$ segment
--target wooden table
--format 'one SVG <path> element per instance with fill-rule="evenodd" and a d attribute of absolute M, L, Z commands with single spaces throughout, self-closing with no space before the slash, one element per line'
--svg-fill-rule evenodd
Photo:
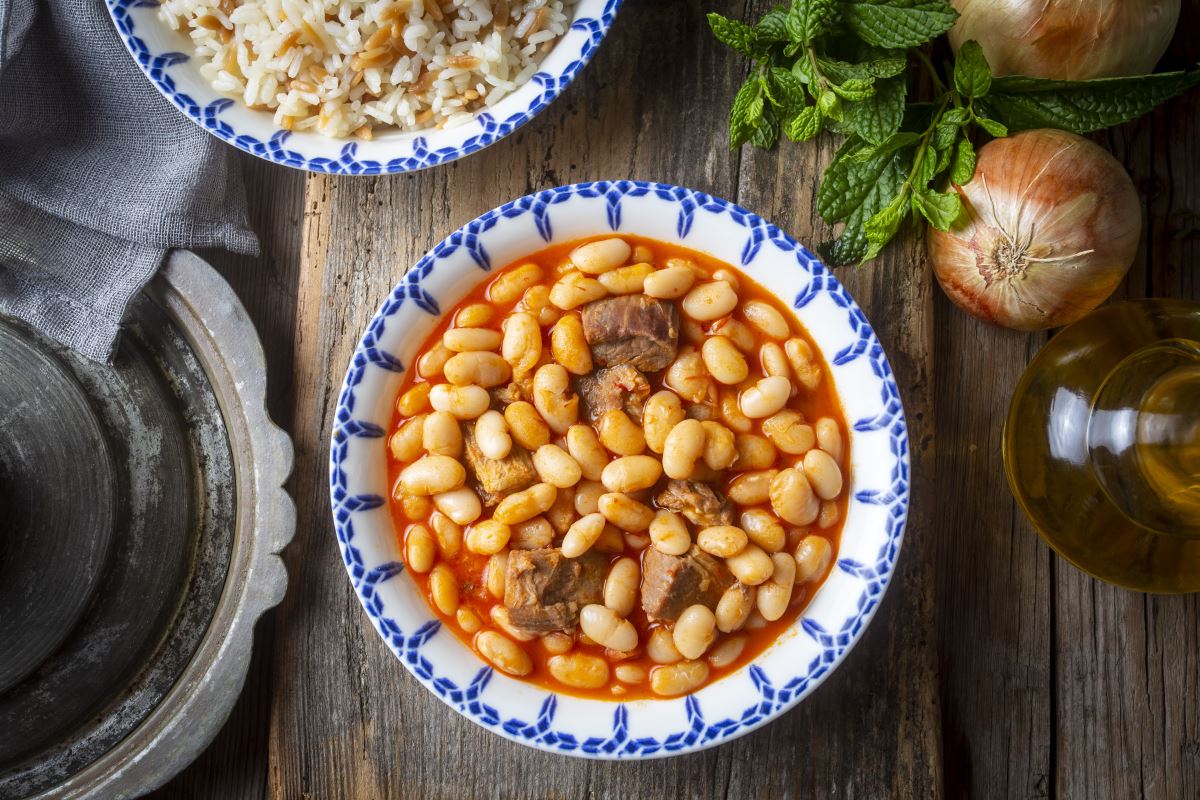
<path fill-rule="evenodd" d="M 714 193 L 760 213 L 803 241 L 817 242 L 831 233 L 813 209 L 815 189 L 835 142 L 728 151 L 725 113 L 748 65 L 712 41 L 702 15 L 712 7 L 747 19 L 761 14 L 767 3 L 628 0 L 610 35 L 580 79 L 537 120 L 484 152 L 444 167 L 398 177 L 335 178 L 303 175 L 244 156 L 253 220 L 264 244 L 258 260 L 210 254 L 246 302 L 268 348 L 271 413 L 296 437 L 297 463 L 291 486 L 299 510 L 296 538 L 286 554 L 291 586 L 282 606 L 259 626 L 255 658 L 244 695 L 220 736 L 198 762 L 155 796 L 163 798 L 720 797 L 1200 797 L 1200 605 L 1196 597 L 1151 597 L 1098 583 L 1057 559 L 1025 523 L 1010 494 L 1001 467 L 1000 436 L 1011 388 L 1047 335 L 1019 335 L 983 326 L 954 308 L 933 283 L 919 238 L 906 235 L 870 266 L 838 273 L 869 316 L 897 371 L 910 424 L 915 492 L 905 546 L 892 587 L 863 640 L 831 678 L 801 706 L 758 732 L 701 754 L 637 764 L 597 763 L 536 752 L 489 733 L 453 713 L 409 675 L 372 629 L 346 578 L 332 531 L 327 490 L 327 445 L 336 393 L 359 333 L 406 268 L 442 237 L 487 209 L 534 190 L 582 180 L 628 178 L 667 181 Z M 1141 193 L 1146 222 L 1142 250 L 1118 296 L 1199 296 L 1200 91 L 1099 139 L 1126 165 Z M 1188 0 L 1167 65 L 1196 64 L 1199 54 L 1200 0 Z"/>

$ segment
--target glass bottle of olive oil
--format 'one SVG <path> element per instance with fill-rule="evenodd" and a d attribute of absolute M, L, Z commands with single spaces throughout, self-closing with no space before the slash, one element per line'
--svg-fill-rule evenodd
<path fill-rule="evenodd" d="M 1134 589 L 1157 592 L 1200 592 L 1200 304 L 1174 300 L 1146 300 L 1106 306 L 1063 330 L 1034 358 L 1016 389 L 1004 431 L 1003 446 L 1005 466 L 1013 494 L 1042 537 L 1064 558 L 1095 577 Z"/>

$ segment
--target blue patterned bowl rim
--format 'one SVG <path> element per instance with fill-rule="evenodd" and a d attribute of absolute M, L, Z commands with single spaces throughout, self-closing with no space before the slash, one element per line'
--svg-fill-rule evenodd
<path fill-rule="evenodd" d="M 860 308 L 826 267 L 791 237 L 753 213 L 708 194 L 670 185 L 626 180 L 575 184 L 536 192 L 489 211 L 448 236 L 412 267 L 387 297 L 356 347 L 336 406 L 331 438 L 330 483 L 335 535 L 352 584 L 373 625 L 408 670 L 442 701 L 486 729 L 537 749 L 605 760 L 658 757 L 704 749 L 748 732 L 790 709 L 820 684 L 860 638 L 890 582 L 903 538 L 909 499 L 909 443 L 899 391 L 883 349 Z M 446 308 L 451 308 L 490 271 L 552 243 L 611 231 L 676 241 L 735 264 L 780 296 L 780 285 L 792 288 L 784 299 L 805 324 L 826 357 L 850 427 L 851 499 L 835 569 L 794 625 L 750 665 L 689 695 L 673 699 L 608 702 L 556 694 L 494 671 L 442 627 L 404 572 L 386 502 L 386 430 L 405 365 Z"/>
<path fill-rule="evenodd" d="M 343 175 L 402 174 L 446 163 L 477 152 L 510 134 L 544 110 L 584 68 L 610 28 L 623 0 L 578 0 L 570 26 L 548 54 L 528 83 L 470 122 L 454 128 L 404 133 L 385 131 L 373 142 L 327 138 L 315 133 L 286 131 L 270 125 L 270 113 L 247 108 L 238 101 L 217 91 L 193 68 L 185 39 L 157 19 L 158 0 L 104 0 L 118 32 L 131 56 L 154 86 L 187 117 L 214 136 L 246 152 L 281 165 L 314 172 Z"/>

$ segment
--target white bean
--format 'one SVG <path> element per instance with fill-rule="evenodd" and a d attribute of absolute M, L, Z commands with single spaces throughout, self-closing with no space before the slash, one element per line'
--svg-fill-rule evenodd
<path fill-rule="evenodd" d="M 671 266 L 657 271 L 645 278 L 643 291 L 648 296 L 661 299 L 676 299 L 685 295 L 695 282 L 696 276 L 695 272 L 687 267 L 677 266 Z"/>
<path fill-rule="evenodd" d="M 803 415 L 796 411 L 785 408 L 762 421 L 762 431 L 778 449 L 791 455 L 802 455 L 812 449 L 817 441 L 812 427 L 806 423 Z"/>
<path fill-rule="evenodd" d="M 567 445 L 568 451 L 580 466 L 583 477 L 590 481 L 599 481 L 605 466 L 609 463 L 608 454 L 602 446 L 594 430 L 588 425 L 579 424 L 570 426 L 566 434 Z"/>
<path fill-rule="evenodd" d="M 389 447 L 393 458 L 398 461 L 404 463 L 413 461 L 419 456 L 423 448 L 423 428 L 426 415 L 421 414 L 401 424 L 389 441 Z"/>
<path fill-rule="evenodd" d="M 533 383 L 533 404 L 544 420 L 555 433 L 564 434 L 578 419 L 579 396 L 570 391 L 569 377 L 565 368 L 557 364 L 545 364 L 536 371 Z"/>
<path fill-rule="evenodd" d="M 632 249 L 628 243 L 618 237 L 585 243 L 576 248 L 571 252 L 569 257 L 574 266 L 582 272 L 595 275 L 607 272 L 625 263 L 632 253 Z"/>
<path fill-rule="evenodd" d="M 450 383 L 461 386 L 472 384 L 487 388 L 500 385 L 508 381 L 512 373 L 510 366 L 500 355 L 490 352 L 473 351 L 458 353 L 449 359 L 444 366 L 444 375 Z"/>
<path fill-rule="evenodd" d="M 666 510 L 658 510 L 650 525 L 649 531 L 652 544 L 660 551 L 669 555 L 681 555 L 690 549 L 692 542 L 687 526 L 682 516 L 674 512 Z"/>
<path fill-rule="evenodd" d="M 514 302 L 523 295 L 525 291 L 539 282 L 543 276 L 543 269 L 535 263 L 530 262 L 521 265 L 500 274 L 489 286 L 487 290 L 487 297 L 492 303 L 502 306 L 510 304 Z"/>
<path fill-rule="evenodd" d="M 557 488 L 547 483 L 538 483 L 522 491 L 511 494 L 500 501 L 493 512 L 493 519 L 510 525 L 530 519 L 547 511 L 554 504 L 557 494 Z"/>
<path fill-rule="evenodd" d="M 651 632 L 646 645 L 646 655 L 657 664 L 671 664 L 682 660 L 682 656 L 676 648 L 673 639 L 672 633 L 669 629 L 658 627 Z"/>
<path fill-rule="evenodd" d="M 840 468 L 832 456 L 820 449 L 812 449 L 805 454 L 803 463 L 804 473 L 817 496 L 825 500 L 833 500 L 839 496 L 843 487 L 843 479 Z"/>
<path fill-rule="evenodd" d="M 526 401 L 517 401 L 507 405 L 504 410 L 503 415 L 513 438 L 524 448 L 532 451 L 549 442 L 550 430 L 532 404 Z"/>
<path fill-rule="evenodd" d="M 832 547 L 829 541 L 823 537 L 816 535 L 808 535 L 798 544 L 794 553 L 796 564 L 795 582 L 801 584 L 814 580 L 826 570 L 832 558 Z"/>
<path fill-rule="evenodd" d="M 640 571 L 637 561 L 632 558 L 619 558 L 611 567 L 605 582 L 603 591 L 604 605 L 613 610 L 622 617 L 628 617 L 636 604 L 640 578 Z"/>
<path fill-rule="evenodd" d="M 447 456 L 457 459 L 463 452 L 463 439 L 459 423 L 455 416 L 445 411 L 435 411 L 426 416 L 423 431 L 423 441 L 425 449 L 432 455 Z"/>
<path fill-rule="evenodd" d="M 434 538 L 426 526 L 421 524 L 414 524 L 408 529 L 405 539 L 405 562 L 409 569 L 417 573 L 427 573 L 432 569 L 436 556 Z"/>
<path fill-rule="evenodd" d="M 715 639 L 716 620 L 713 612 L 704 605 L 696 604 L 685 609 L 676 621 L 673 631 L 673 640 L 677 650 L 685 659 L 697 659 L 705 652 Z"/>
<path fill-rule="evenodd" d="M 621 530 L 635 533 L 647 530 L 655 517 L 655 512 L 649 507 L 622 493 L 607 493 L 600 496 L 597 502 L 597 507 L 600 513 L 611 523 Z"/>
<path fill-rule="evenodd" d="M 532 314 L 525 312 L 517 312 L 510 315 L 504 322 L 504 333 L 501 349 L 502 358 L 511 366 L 513 374 L 518 377 L 524 376 L 534 369 L 542 356 L 542 338 L 537 319 Z"/>
<path fill-rule="evenodd" d="M 404 490 L 411 494 L 426 496 L 438 494 L 456 489 L 464 484 L 466 477 L 465 468 L 452 457 L 437 455 L 427 455 L 412 463 L 400 473 L 399 481 Z"/>
<path fill-rule="evenodd" d="M 539 637 L 536 633 L 524 630 L 516 626 L 512 621 L 510 613 L 507 607 L 498 604 L 491 607 L 490 616 L 493 623 L 513 639 L 520 642 L 531 641 Z"/>
<path fill-rule="evenodd" d="M 605 519 L 600 513 L 596 512 L 585 516 L 574 522 L 567 531 L 563 539 L 561 547 L 563 556 L 570 558 L 578 558 L 591 549 L 600 537 L 604 529 Z"/>
<path fill-rule="evenodd" d="M 778 470 L 768 469 L 742 473 L 730 483 L 726 492 L 729 499 L 742 506 L 752 506 L 764 504 L 769 501 L 771 483 L 778 474 Z"/>
<path fill-rule="evenodd" d="M 742 312 L 748 322 L 756 328 L 763 334 L 773 339 L 782 340 L 787 339 L 790 333 L 790 328 L 786 320 L 780 312 L 767 303 L 759 300 L 750 300 L 743 305 Z"/>
<path fill-rule="evenodd" d="M 593 370 L 593 356 L 584 335 L 581 320 L 578 314 L 570 313 L 562 316 L 551 329 L 551 351 L 555 360 L 570 372 L 576 375 L 586 375 Z"/>
<path fill-rule="evenodd" d="M 553 540 L 555 531 L 550 522 L 543 516 L 538 516 L 529 520 L 511 525 L 512 534 L 509 543 L 510 549 L 536 549 L 549 546 Z"/>
<path fill-rule="evenodd" d="M 502 459 L 507 457 L 511 451 L 512 445 L 512 439 L 508 432 L 508 425 L 504 415 L 498 411 L 489 409 L 478 418 L 475 424 L 474 432 L 476 443 L 483 455 L 490 459 Z"/>
<path fill-rule="evenodd" d="M 733 432 L 720 423 L 712 420 L 706 420 L 701 423 L 705 433 L 705 442 L 703 456 L 704 461 L 710 469 L 717 471 L 729 468 L 737 458 L 737 450 Z"/>
<path fill-rule="evenodd" d="M 829 417 L 823 417 L 814 422 L 814 428 L 818 446 L 832 457 L 835 462 L 841 463 L 843 453 L 842 438 L 838 424 L 835 420 Z"/>
<path fill-rule="evenodd" d="M 792 388 L 791 382 L 784 376 L 768 376 L 759 380 L 752 386 L 741 392 L 739 399 L 739 407 L 743 414 L 752 419 L 760 419 L 773 415 L 782 409 L 790 397 Z"/>
<path fill-rule="evenodd" d="M 626 652 L 636 649 L 638 642 L 637 631 L 629 621 L 621 618 L 615 611 L 603 605 L 593 604 L 584 607 L 580 614 L 580 627 L 585 635 L 602 646 L 614 650 Z"/>
<path fill-rule="evenodd" d="M 806 526 L 815 521 L 820 511 L 820 503 L 804 473 L 794 468 L 788 468 L 779 472 L 773 479 L 770 486 L 770 501 L 775 514 L 781 519 L 793 525 Z"/>
<path fill-rule="evenodd" d="M 786 543 L 786 534 L 782 525 L 770 512 L 760 508 L 752 508 L 743 511 L 740 517 L 741 527 L 746 533 L 750 540 L 769 553 L 774 553 L 782 549 Z"/>
<path fill-rule="evenodd" d="M 534 467 L 542 481 L 550 484 L 559 488 L 568 488 L 578 483 L 582 476 L 580 465 L 565 451 L 553 444 L 545 444 L 534 453 L 532 458 Z"/>
<path fill-rule="evenodd" d="M 722 594 L 715 611 L 715 616 L 717 627 L 721 632 L 727 633 L 740 629 L 746 622 L 754 606 L 756 589 L 739 582 L 736 582 Z"/>
<path fill-rule="evenodd" d="M 735 636 L 727 638 L 709 652 L 707 660 L 710 665 L 715 668 L 723 668 L 735 662 L 740 656 L 745 648 L 746 636 Z"/>
<path fill-rule="evenodd" d="M 662 454 L 667 436 L 675 425 L 684 419 L 685 415 L 679 396 L 668 390 L 662 390 L 652 395 L 646 402 L 643 411 L 643 428 L 646 445 L 654 452 Z"/>
<path fill-rule="evenodd" d="M 693 472 L 695 463 L 703 454 L 705 445 L 705 431 L 700 421 L 693 419 L 683 419 L 672 428 L 665 441 L 662 456 L 662 467 L 669 478 L 682 480 L 690 478 Z"/>
<path fill-rule="evenodd" d="M 622 409 L 613 409 L 604 413 L 598 421 L 597 426 L 599 439 L 606 449 L 618 455 L 638 455 L 644 452 L 646 444 L 643 428 L 632 421 Z"/>
<path fill-rule="evenodd" d="M 550 302 L 559 309 L 567 311 L 601 298 L 607 295 L 607 289 L 598 281 L 578 272 L 569 272 L 561 277 L 552 287 L 549 294 Z"/>
<path fill-rule="evenodd" d="M 653 457 L 641 455 L 621 457 L 609 463 L 602 471 L 601 481 L 610 492 L 630 493 L 653 486 L 662 475 L 662 464 Z"/>
<path fill-rule="evenodd" d="M 577 484 L 573 502 L 575 512 L 581 516 L 599 512 L 599 500 L 607 491 L 599 481 L 584 480 Z"/>
<path fill-rule="evenodd" d="M 547 667 L 552 677 L 565 685 L 581 689 L 596 689 L 605 686 L 609 679 L 609 664 L 603 658 L 585 653 L 580 652 L 553 656 L 547 660 Z"/>
<path fill-rule="evenodd" d="M 726 385 L 734 385 L 746 380 L 749 374 L 749 367 L 745 358 L 728 338 L 721 336 L 710 336 L 704 342 L 700 351 L 706 368 L 713 378 Z"/>
<path fill-rule="evenodd" d="M 530 674 L 533 668 L 531 657 L 515 643 L 501 634 L 494 631 L 487 630 L 476 635 L 475 642 L 476 648 L 489 662 L 502 671 L 515 676 L 521 677 Z"/>
<path fill-rule="evenodd" d="M 771 558 L 755 544 L 748 544 L 739 553 L 725 559 L 726 566 L 738 581 L 749 586 L 757 586 L 770 578 L 775 566 Z"/>
<path fill-rule="evenodd" d="M 442 344 L 449 350 L 456 353 L 497 350 L 502 342 L 502 336 L 500 332 L 494 330 L 481 328 L 452 328 L 443 333 Z"/>
<path fill-rule="evenodd" d="M 768 621 L 775 621 L 782 617 L 787 608 L 791 598 L 796 571 L 796 562 L 791 554 L 778 552 L 771 557 L 774 567 L 771 577 L 757 588 L 756 602 L 759 613 Z"/>
<path fill-rule="evenodd" d="M 701 322 L 714 320 L 729 314 L 737 304 L 738 297 L 732 286 L 726 281 L 715 281 L 697 285 L 685 295 L 681 302 L 681 308 L 688 317 Z"/>
<path fill-rule="evenodd" d="M 726 558 L 735 555 L 747 546 L 748 536 L 742 529 L 731 525 L 721 525 L 704 528 L 697 534 L 696 543 L 699 548 L 715 556 Z"/>
<path fill-rule="evenodd" d="M 438 510 L 455 523 L 459 525 L 466 525 L 476 520 L 482 514 L 482 509 L 480 499 L 475 490 L 466 485 L 450 491 L 433 495 L 433 501 Z"/>
<path fill-rule="evenodd" d="M 508 545 L 512 534 L 511 528 L 508 524 L 492 519 L 481 521 L 470 527 L 467 531 L 464 541 L 465 545 L 469 551 L 481 555 L 496 555 Z"/>
<path fill-rule="evenodd" d="M 445 363 L 455 354 L 446 347 L 439 341 L 418 358 L 416 363 L 418 375 L 428 380 L 442 375 Z"/>
<path fill-rule="evenodd" d="M 623 267 L 601 274 L 598 278 L 599 282 L 613 295 L 625 295 L 643 292 L 645 279 L 656 272 L 651 265 L 644 263 L 637 263 L 629 266 Z"/>
<path fill-rule="evenodd" d="M 462 420 L 475 419 L 489 408 L 491 400 L 487 390 L 479 386 L 454 386 L 447 384 L 440 384 L 433 387 L 430 393 L 430 402 L 435 410 L 447 412 Z"/>
<path fill-rule="evenodd" d="M 674 696 L 684 694 L 698 688 L 708 678 L 709 670 L 707 663 L 700 661 L 684 661 L 680 663 L 655 667 L 650 673 L 650 681 L 652 692 L 662 696 Z"/>
<path fill-rule="evenodd" d="M 805 340 L 798 338 L 791 338 L 785 344 L 785 352 L 795 374 L 797 381 L 807 389 L 811 391 L 819 385 L 822 375 L 821 368 L 817 364 L 812 348 Z"/>

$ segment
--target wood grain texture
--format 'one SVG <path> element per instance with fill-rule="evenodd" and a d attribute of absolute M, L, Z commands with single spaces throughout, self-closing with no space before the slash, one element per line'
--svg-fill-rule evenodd
<path fill-rule="evenodd" d="M 1057 559 L 1033 532 L 1014 504 L 1003 475 L 999 440 L 1013 384 L 1048 336 L 1009 333 L 979 324 L 953 307 L 932 281 L 920 239 L 904 237 L 869 267 L 838 272 L 879 333 L 897 374 L 910 425 L 915 498 L 895 581 L 861 644 L 813 696 L 771 726 L 711 751 L 674 759 L 618 765 L 558 757 L 511 744 L 452 713 L 405 671 L 372 629 L 345 576 L 329 520 L 326 455 L 332 406 L 360 331 L 406 268 L 451 230 L 504 201 L 551 185 L 605 178 L 662 180 L 713 192 L 762 214 L 807 243 L 831 234 L 814 210 L 816 186 L 834 143 L 784 144 L 774 152 L 727 151 L 725 112 L 746 70 L 744 62 L 714 44 L 702 19 L 707 10 L 753 19 L 771 3 L 628 0 L 594 62 L 553 106 L 519 133 L 464 161 L 409 176 L 343 179 L 309 175 L 300 203 L 297 174 L 246 159 L 260 234 L 271 229 L 267 269 L 236 258 L 220 262 L 264 332 L 272 375 L 271 409 L 296 437 L 298 532 L 286 556 L 292 585 L 260 643 L 247 692 L 214 747 L 158 797 L 305 798 L 910 797 L 1018 797 L 1175 798 L 1200 796 L 1200 599 L 1137 595 L 1096 582 Z M 1200 91 L 1176 101 L 1146 120 L 1098 137 L 1126 165 L 1143 199 L 1146 227 L 1141 254 L 1118 296 L 1200 296 Z M 1187 0 L 1168 66 L 1200 61 L 1200 0 Z"/>

